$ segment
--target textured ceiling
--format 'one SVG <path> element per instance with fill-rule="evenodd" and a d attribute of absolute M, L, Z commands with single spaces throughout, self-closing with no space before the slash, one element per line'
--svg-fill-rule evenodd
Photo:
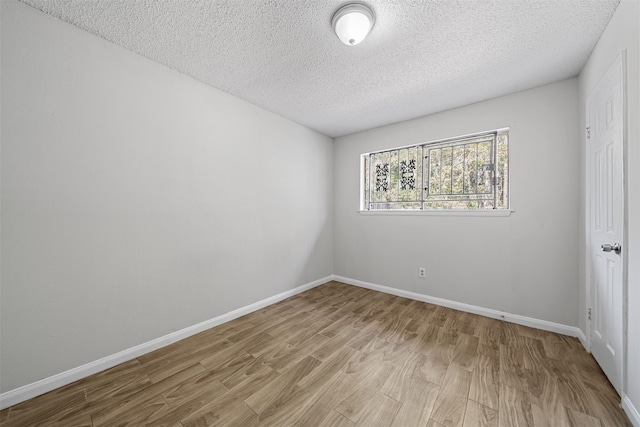
<path fill-rule="evenodd" d="M 330 136 L 339 136 L 468 104 L 564 79 L 578 74 L 621 0 L 367 0 L 376 15 L 375 26 L 367 39 L 355 47 L 346 46 L 333 34 L 330 23 L 333 12 L 348 1 L 318 0 L 21 0 L 25 3 L 201 81 Z"/>

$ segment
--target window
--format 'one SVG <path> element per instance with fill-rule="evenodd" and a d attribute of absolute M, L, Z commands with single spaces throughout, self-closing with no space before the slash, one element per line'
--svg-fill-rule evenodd
<path fill-rule="evenodd" d="M 363 154 L 362 183 L 362 208 L 367 211 L 382 210 L 486 210 L 509 209 L 508 128 L 496 131 L 403 147 L 382 151 Z"/>

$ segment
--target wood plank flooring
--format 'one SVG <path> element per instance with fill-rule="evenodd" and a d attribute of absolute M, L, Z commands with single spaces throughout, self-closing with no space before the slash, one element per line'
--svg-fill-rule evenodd
<path fill-rule="evenodd" d="M 144 425 L 182 427 L 203 426 L 431 426 L 631 426 L 619 405 L 620 399 L 596 363 L 577 339 L 334 282 L 330 282 L 271 306 L 0 412 L 0 426 L 105 426 Z"/>

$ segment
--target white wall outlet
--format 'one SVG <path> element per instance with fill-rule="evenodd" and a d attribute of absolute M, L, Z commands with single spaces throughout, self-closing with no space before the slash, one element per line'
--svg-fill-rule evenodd
<path fill-rule="evenodd" d="M 418 272 L 419 279 L 420 278 L 426 278 L 426 268 L 422 267 L 419 267 Z"/>

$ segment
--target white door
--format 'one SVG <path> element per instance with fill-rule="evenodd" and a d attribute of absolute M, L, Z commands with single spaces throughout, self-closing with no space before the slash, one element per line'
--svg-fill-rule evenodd
<path fill-rule="evenodd" d="M 623 363 L 623 268 L 624 230 L 623 153 L 624 122 L 623 83 L 623 57 L 621 54 L 587 100 L 587 151 L 588 231 L 587 241 L 590 282 L 589 290 L 591 326 L 590 344 L 592 353 L 618 393 L 622 393 Z"/>

